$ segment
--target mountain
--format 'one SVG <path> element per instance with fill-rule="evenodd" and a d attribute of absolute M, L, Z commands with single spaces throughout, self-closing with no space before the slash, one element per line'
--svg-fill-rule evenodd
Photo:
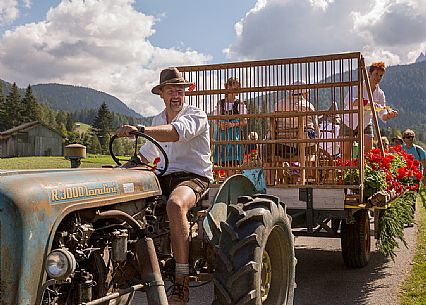
<path fill-rule="evenodd" d="M 33 92 L 39 102 L 48 104 L 51 108 L 68 112 L 72 112 L 84 109 L 98 109 L 104 101 L 109 106 L 110 111 L 137 118 L 143 117 L 141 115 L 130 108 L 120 100 L 112 95 L 89 88 L 68 85 L 56 84 L 41 84 L 32 86 Z"/>
<path fill-rule="evenodd" d="M 74 112 L 86 109 L 98 109 L 104 101 L 108 106 L 110 111 L 134 118 L 143 118 L 140 114 L 130 108 L 120 100 L 112 95 L 89 88 L 70 85 L 54 84 L 39 84 L 37 85 L 32 85 L 32 91 L 38 102 L 46 104 L 53 109 L 58 110 L 62 110 L 68 112 Z M 0 80 L 3 85 L 4 95 L 7 95 L 10 87 L 9 83 Z M 25 89 L 21 89 L 21 97 L 25 93 Z"/>
<path fill-rule="evenodd" d="M 402 130 L 410 127 L 416 131 L 417 138 L 423 142 L 426 140 L 426 61 L 405 65 L 391 66 L 387 68 L 385 75 L 380 85 L 385 92 L 387 103 L 399 112 L 399 117 L 388 121 L 388 123 L 382 125 L 382 127 L 393 127 Z"/>
<path fill-rule="evenodd" d="M 416 63 L 426 61 L 426 53 L 421 53 L 417 59 L 416 58 Z"/>

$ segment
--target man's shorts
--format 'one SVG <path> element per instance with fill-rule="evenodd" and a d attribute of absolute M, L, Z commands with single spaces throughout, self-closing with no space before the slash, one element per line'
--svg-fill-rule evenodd
<path fill-rule="evenodd" d="M 354 136 L 355 138 L 358 134 L 358 126 L 357 128 L 353 130 L 344 124 L 342 124 L 341 127 L 340 132 L 340 136 L 347 137 Z M 373 130 L 373 126 L 370 124 L 366 126 L 366 127 L 364 130 L 364 135 L 369 137 L 372 138 L 374 137 Z"/>
<path fill-rule="evenodd" d="M 199 202 L 203 194 L 207 189 L 209 185 L 209 180 L 208 178 L 191 173 L 185 172 L 176 172 L 159 177 L 160 184 L 162 191 L 163 195 L 169 196 L 176 187 L 181 186 L 187 186 L 191 188 L 194 192 L 196 196 L 196 202 Z"/>

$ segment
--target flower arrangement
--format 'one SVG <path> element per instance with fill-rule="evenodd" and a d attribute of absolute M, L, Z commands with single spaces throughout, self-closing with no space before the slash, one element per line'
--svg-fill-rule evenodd
<path fill-rule="evenodd" d="M 379 227 L 376 244 L 379 250 L 384 254 L 394 259 L 395 255 L 395 248 L 398 247 L 397 238 L 406 245 L 404 238 L 404 225 L 408 224 L 413 222 L 413 208 L 416 198 L 414 191 L 418 189 L 422 174 L 418 167 L 420 164 L 411 154 L 407 154 L 402 148 L 400 144 L 385 151 L 384 155 L 381 154 L 381 150 L 376 148 L 365 154 L 364 175 L 364 202 L 377 206 L 381 206 L 376 201 L 372 204 L 375 195 L 380 194 L 385 194 L 386 199 L 392 199 L 391 202 L 385 199 L 386 209 L 380 210 L 379 217 Z M 339 182 L 343 184 L 348 184 L 359 183 L 359 169 L 345 170 Z M 344 162 L 339 160 L 339 165 L 344 166 L 352 166 L 356 167 L 359 162 L 358 158 Z"/>
<path fill-rule="evenodd" d="M 257 149 L 253 149 L 249 152 L 251 153 L 244 154 L 243 165 L 246 165 L 251 167 L 255 167 L 259 165 L 259 157 Z"/>
<path fill-rule="evenodd" d="M 383 191 L 391 194 L 395 194 L 394 197 L 406 191 L 412 191 L 418 189 L 422 174 L 418 167 L 420 164 L 412 155 L 405 152 L 399 144 L 385 151 L 385 155 L 382 155 L 380 149 L 376 148 L 365 154 L 364 175 L 364 200 L 368 201 L 371 196 L 378 192 Z M 339 182 L 342 184 L 348 184 L 359 183 L 359 173 L 358 169 L 345 171 Z M 358 166 L 359 159 L 343 161 L 338 159 L 338 165 L 343 166 Z"/>
<path fill-rule="evenodd" d="M 216 183 L 216 184 L 221 182 L 225 177 L 226 172 L 223 169 L 219 170 L 215 169 L 214 171 L 213 169 L 213 175 L 214 183 Z"/>

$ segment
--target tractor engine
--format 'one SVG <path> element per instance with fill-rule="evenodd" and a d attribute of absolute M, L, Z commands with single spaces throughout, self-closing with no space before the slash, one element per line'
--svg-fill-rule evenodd
<path fill-rule="evenodd" d="M 162 236 L 165 230 L 164 225 L 159 223 L 158 219 L 162 219 L 162 213 L 158 213 L 161 201 L 150 201 L 141 200 L 134 202 L 122 203 L 107 210 L 85 210 L 69 214 L 61 223 L 56 231 L 51 251 L 46 258 L 45 268 L 48 278 L 44 285 L 42 300 L 42 305 L 65 304 L 77 304 L 86 303 L 100 298 L 112 293 L 121 291 L 141 283 L 140 273 L 135 245 L 139 238 L 149 235 L 155 237 Z M 131 295 L 123 293 L 122 299 Z"/>

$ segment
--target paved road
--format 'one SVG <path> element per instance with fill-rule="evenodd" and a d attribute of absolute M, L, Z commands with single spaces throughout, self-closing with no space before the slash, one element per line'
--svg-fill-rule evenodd
<path fill-rule="evenodd" d="M 373 247 L 370 262 L 364 269 L 347 269 L 344 265 L 341 255 L 340 246 L 340 239 L 300 237 L 296 238 L 296 255 L 298 262 L 296 269 L 296 277 L 297 287 L 295 294 L 294 305 L 398 305 L 398 296 L 401 284 L 410 269 L 414 251 L 417 227 L 405 228 L 405 235 L 408 246 L 408 250 L 401 243 L 395 262 L 386 258 Z M 189 305 L 210 305 L 213 297 L 213 289 L 211 284 L 204 287 L 191 289 L 191 299 Z M 132 304 L 146 304 L 140 294 Z M 376 240 L 372 239 L 373 246 Z"/>

